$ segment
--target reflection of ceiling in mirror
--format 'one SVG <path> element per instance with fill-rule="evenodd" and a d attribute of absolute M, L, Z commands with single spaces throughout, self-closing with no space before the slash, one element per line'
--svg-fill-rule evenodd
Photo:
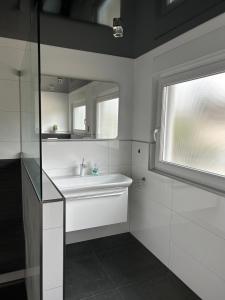
<path fill-rule="evenodd" d="M 91 81 L 92 80 L 75 79 L 62 77 L 60 76 L 42 75 L 41 78 L 41 90 L 47 92 L 67 93 L 69 93 L 82 87 L 90 83 Z"/>

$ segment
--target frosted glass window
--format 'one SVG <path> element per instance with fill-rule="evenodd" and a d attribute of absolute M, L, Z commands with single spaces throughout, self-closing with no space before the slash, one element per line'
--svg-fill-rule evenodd
<path fill-rule="evenodd" d="M 225 73 L 221 73 L 213 75 L 167 86 L 163 88 L 162 130 L 161 134 L 160 153 L 160 159 L 161 161 L 209 173 L 225 176 Z"/>
<path fill-rule="evenodd" d="M 82 131 L 86 130 L 86 105 L 81 105 L 83 106 L 79 106 L 73 107 L 73 130 L 82 130 Z"/>
<path fill-rule="evenodd" d="M 102 101 L 97 103 L 97 138 L 104 139 L 112 139 L 117 137 L 118 135 L 118 123 L 119 103 L 119 98 L 115 98 L 110 100 Z"/>

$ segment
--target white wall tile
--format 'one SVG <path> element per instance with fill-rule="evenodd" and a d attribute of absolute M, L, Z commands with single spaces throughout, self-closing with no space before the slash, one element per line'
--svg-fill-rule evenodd
<path fill-rule="evenodd" d="M 19 112 L 6 112 L 0 111 L 0 141 L 19 141 L 20 139 L 20 119 Z"/>
<path fill-rule="evenodd" d="M 151 54 L 151 57 L 147 59 L 143 56 L 135 60 L 134 67 L 134 93 L 133 114 L 133 139 L 136 140 L 146 141 L 150 142 L 150 137 L 152 129 L 151 125 L 154 115 L 150 113 L 153 111 L 152 90 L 152 77 L 151 77 L 153 65 L 153 57 Z"/>
<path fill-rule="evenodd" d="M 110 141 L 108 142 L 109 152 L 109 173 L 121 173 L 128 176 L 131 176 L 131 141 L 125 141 L 113 140 L 115 141 Z"/>
<path fill-rule="evenodd" d="M 63 208 L 63 201 L 59 201 L 61 202 L 44 203 L 43 206 L 43 229 L 47 229 L 59 227 L 63 227 L 63 219 L 64 215 Z"/>
<path fill-rule="evenodd" d="M 122 164 L 125 165 L 130 165 L 131 163 L 131 142 L 129 141 L 125 141 L 113 140 L 115 141 L 110 141 L 108 142 L 109 150 L 109 164 L 113 166 L 118 166 Z"/>
<path fill-rule="evenodd" d="M 131 233 L 137 238 L 152 252 L 166 265 L 168 266 L 169 262 L 170 248 L 170 221 L 171 213 L 168 209 L 153 201 L 149 201 L 147 206 L 144 207 L 146 211 L 145 215 L 138 210 L 141 205 L 144 206 L 139 202 L 133 206 L 133 212 L 136 208 L 136 214 L 135 216 L 131 214 L 132 221 L 130 227 Z"/>
<path fill-rule="evenodd" d="M 131 174 L 131 141 L 116 141 L 84 141 L 52 142 L 43 142 L 43 167 L 50 176 L 79 175 L 79 166 L 84 156 L 85 161 L 88 165 L 89 172 L 90 172 L 90 168 L 96 164 L 100 173 L 121 173 L 130 176 Z M 67 155 L 62 156 L 62 152 Z"/>
<path fill-rule="evenodd" d="M 172 180 L 168 179 L 170 178 L 162 177 L 158 176 L 158 174 L 154 174 L 153 172 L 148 172 L 148 176 L 150 184 L 149 189 L 151 197 L 151 200 L 158 202 L 167 207 L 170 209 L 172 208 Z"/>
<path fill-rule="evenodd" d="M 3 46 L 3 48 L 0 44 L 0 79 L 17 80 L 18 82 L 18 75 L 17 71 L 21 69 L 21 65 L 24 53 L 25 52 L 21 49 L 17 49 L 13 47 L 7 47 Z"/>
<path fill-rule="evenodd" d="M 9 38 L 1 37 L 0 38 L 0 47 L 6 47 L 10 48 L 17 49 L 24 51 L 25 50 L 26 42 L 27 41 L 18 40 Z"/>
<path fill-rule="evenodd" d="M 21 66 L 22 59 L 24 54 L 24 49 L 25 43 L 17 40 L 4 38 L 0 38 L 0 147 L 0 158 L 3 159 L 18 158 L 20 151 L 20 132 L 19 101 L 19 81 L 18 70 L 20 70 Z M 11 143 L 16 141 L 18 143 Z"/>
<path fill-rule="evenodd" d="M 0 110 L 7 111 L 18 111 L 20 110 L 19 103 L 19 80 L 15 81 L 9 80 L 0 80 Z"/>
<path fill-rule="evenodd" d="M 100 172 L 108 172 L 109 156 L 108 150 L 108 146 L 107 142 L 101 141 L 72 141 L 64 142 L 42 142 L 43 150 L 43 166 L 45 170 L 57 169 L 74 168 L 74 175 L 79 175 L 79 167 L 81 163 L 84 157 L 86 163 L 90 166 L 96 163 L 99 168 Z"/>
<path fill-rule="evenodd" d="M 141 185 L 137 186 L 134 181 L 134 184 L 132 190 L 131 202 L 130 215 L 130 231 L 151 251 L 164 263 L 168 266 L 169 260 L 170 248 L 170 228 L 171 210 L 166 207 L 159 202 L 154 200 L 151 189 L 152 185 L 148 180 Z M 165 194 L 165 197 L 169 196 Z"/>
<path fill-rule="evenodd" d="M 121 164 L 119 165 L 109 165 L 109 173 L 119 173 L 125 175 L 129 177 L 131 177 L 131 165 L 127 164 Z"/>
<path fill-rule="evenodd" d="M 172 242 L 178 246 L 201 263 L 204 266 L 208 269 L 214 272 L 219 276 L 225 280 L 225 255 L 224 257 L 225 249 L 225 240 L 220 238 L 201 227 L 186 219 L 174 213 L 173 215 L 171 229 L 171 238 Z"/>
<path fill-rule="evenodd" d="M 20 156 L 20 142 L 0 141 L 0 159 L 10 159 L 19 158 Z"/>
<path fill-rule="evenodd" d="M 203 210 L 209 208 L 215 207 L 215 206 L 217 202 L 217 195 L 208 192 L 199 188 L 180 182 L 174 180 L 173 183 L 173 208 L 176 212 L 181 213 L 191 212 L 197 210 Z"/>
<path fill-rule="evenodd" d="M 58 288 L 48 290 L 44 290 L 43 293 L 43 300 L 63 300 L 63 289 L 62 287 L 58 287 Z"/>
<path fill-rule="evenodd" d="M 63 228 L 57 228 L 55 229 L 48 229 L 43 230 L 43 289 L 46 290 L 55 288 L 63 285 L 63 249 L 64 245 L 63 240 Z"/>
<path fill-rule="evenodd" d="M 176 212 L 198 224 L 209 231 L 224 239 L 225 239 L 225 198 L 190 185 L 175 181 L 174 180 L 173 187 L 173 208 Z"/>
<path fill-rule="evenodd" d="M 66 176 L 71 176 L 75 174 L 75 172 L 74 167 L 70 167 L 72 168 L 60 168 L 48 169 L 44 168 L 46 173 L 47 173 L 49 177 Z"/>
<path fill-rule="evenodd" d="M 159 175 L 147 170 L 148 169 L 141 165 L 134 165 L 133 163 L 132 168 L 132 177 L 134 181 L 132 186 L 132 190 L 138 190 L 140 194 L 145 200 L 146 201 L 151 200 L 159 203 L 170 209 L 172 209 L 172 180 L 168 178 Z M 142 180 L 144 177 L 145 181 Z"/>
<path fill-rule="evenodd" d="M 133 142 L 132 145 L 132 164 L 134 165 L 143 166 L 143 168 L 147 170 L 148 169 L 149 155 L 149 144 L 147 143 L 137 142 Z"/>
<path fill-rule="evenodd" d="M 186 254 L 183 250 L 172 244 L 171 247 L 171 267 L 172 271 L 202 299 L 205 300 L 224 300 L 225 290 L 225 282 L 214 273 L 210 271 L 202 265 L 192 257 Z"/>

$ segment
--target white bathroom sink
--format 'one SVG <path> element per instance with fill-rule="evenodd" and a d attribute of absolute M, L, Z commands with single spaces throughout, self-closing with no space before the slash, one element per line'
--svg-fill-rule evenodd
<path fill-rule="evenodd" d="M 76 176 L 71 176 L 53 177 L 52 179 L 55 184 L 64 195 L 68 197 L 68 193 L 69 194 L 74 196 L 77 192 L 79 195 L 82 191 L 83 193 L 93 191 L 100 190 L 104 191 L 108 189 L 122 188 L 126 188 L 132 184 L 132 179 L 124 175 L 120 174 L 105 174 L 107 175 L 91 176 L 82 176 L 84 177 Z"/>
<path fill-rule="evenodd" d="M 132 179 L 121 174 L 106 174 L 108 175 L 92 176 L 86 176 L 82 177 L 78 176 L 70 176 L 56 177 L 52 179 L 65 198 L 66 208 L 66 232 L 70 232 L 115 224 L 127 222 L 128 208 L 128 187 L 132 184 Z"/>

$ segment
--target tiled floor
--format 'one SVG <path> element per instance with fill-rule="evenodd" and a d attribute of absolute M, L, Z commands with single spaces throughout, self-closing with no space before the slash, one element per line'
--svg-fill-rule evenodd
<path fill-rule="evenodd" d="M 25 285 L 23 281 L 18 281 L 20 282 L 12 283 L 7 285 L 1 286 L 0 284 L 0 299 L 5 300 L 12 300 L 16 299 L 21 300 L 27 300 L 25 288 Z"/>
<path fill-rule="evenodd" d="M 22 207 L 21 190 L 21 177 L 20 160 L 4 160 L 0 159 L 0 191 L 1 195 L 0 200 L 0 265 L 0 274 L 2 274 L 23 269 L 25 265 L 25 249 L 23 225 Z"/>
<path fill-rule="evenodd" d="M 128 233 L 70 245 L 66 246 L 65 273 L 65 286 L 66 300 L 161 300 L 195 300 L 200 299 L 175 276 L 152 254 L 130 234 Z"/>
<path fill-rule="evenodd" d="M 22 223 L 18 223 L 6 222 L 4 224 L 0 221 L 0 238 L 1 236 L 0 243 L 0 274 L 2 274 L 15 271 L 24 269 L 25 263 L 25 259 L 24 255 L 25 251 L 24 242 L 24 236 L 23 227 Z"/>

